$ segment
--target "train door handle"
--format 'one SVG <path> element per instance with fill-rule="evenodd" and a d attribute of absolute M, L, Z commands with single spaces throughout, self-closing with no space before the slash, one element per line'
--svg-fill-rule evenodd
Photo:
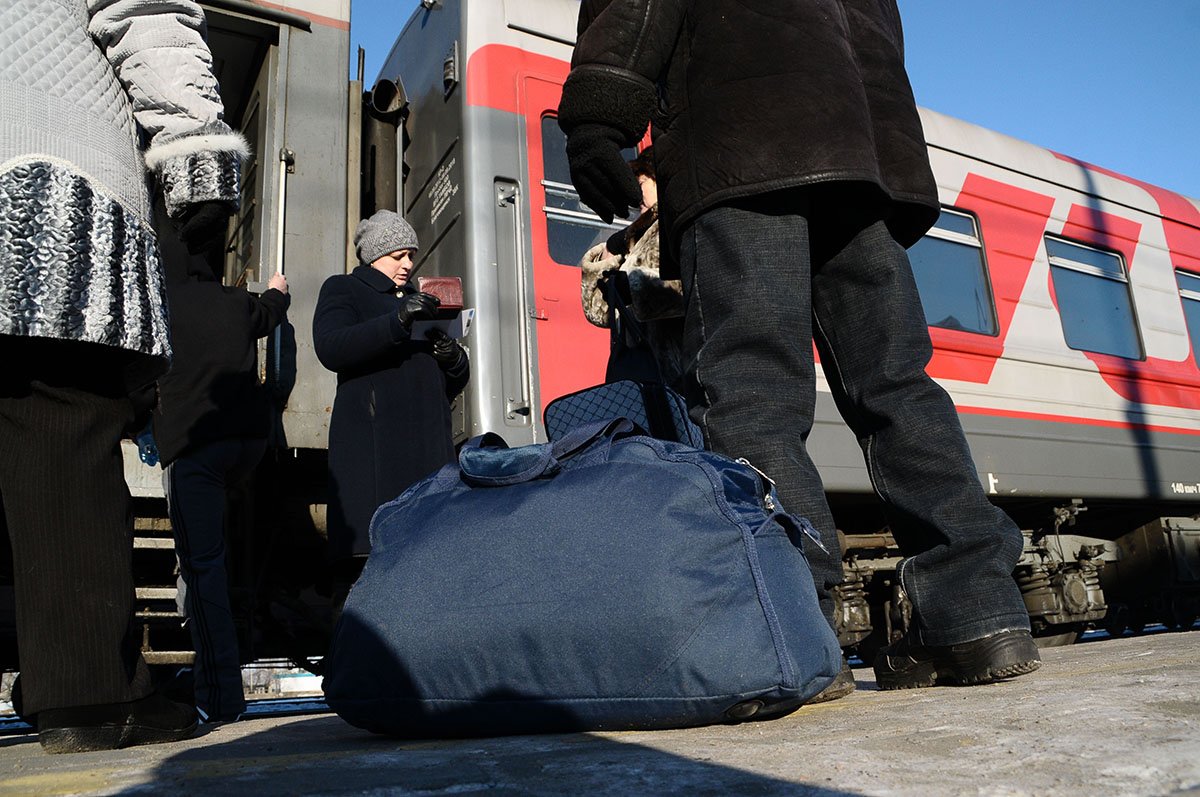
<path fill-rule="evenodd" d="M 524 400 L 516 400 L 510 397 L 506 401 L 506 414 L 509 419 L 513 419 L 519 416 L 528 416 L 531 410 L 529 402 Z"/>

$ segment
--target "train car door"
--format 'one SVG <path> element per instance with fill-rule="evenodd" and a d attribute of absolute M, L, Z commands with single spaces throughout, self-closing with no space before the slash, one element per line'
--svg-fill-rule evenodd
<path fill-rule="evenodd" d="M 549 69 L 524 72 L 520 78 L 521 112 L 525 119 L 530 195 L 531 268 L 533 275 L 535 305 L 531 313 L 537 324 L 537 352 L 540 410 L 556 397 L 602 382 L 608 351 L 608 331 L 593 327 L 584 317 L 580 301 L 581 259 L 587 250 L 606 239 L 618 226 L 607 225 L 581 203 L 571 183 L 565 152 L 565 139 L 555 117 L 568 64 L 547 59 Z"/>

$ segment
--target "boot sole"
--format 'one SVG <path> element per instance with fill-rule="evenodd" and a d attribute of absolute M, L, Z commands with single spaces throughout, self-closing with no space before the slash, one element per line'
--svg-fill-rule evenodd
<path fill-rule="evenodd" d="M 1041 666 L 1040 654 L 1032 638 L 1027 634 L 1015 634 L 1005 633 L 971 643 L 969 650 L 955 649 L 959 646 L 950 646 L 949 661 L 944 676 L 949 682 L 964 685 L 973 685 L 992 682 L 1031 673 Z"/>
<path fill-rule="evenodd" d="M 844 663 L 833 681 L 819 693 L 807 701 L 804 705 L 812 705 L 829 702 L 840 699 L 855 691 L 856 685 L 853 673 L 848 664 Z"/>
<path fill-rule="evenodd" d="M 968 686 L 990 683 L 1031 673 L 1039 669 L 1042 663 L 1036 645 L 1028 635 L 1006 633 L 970 643 L 966 651 L 960 646 L 951 646 L 947 652 L 927 661 L 917 662 L 899 672 L 876 670 L 878 688 L 882 691 L 932 687 L 940 684 Z"/>
<path fill-rule="evenodd" d="M 44 751 L 49 754 L 58 754 L 119 749 L 134 746 L 180 741 L 194 735 L 197 725 L 194 721 L 189 727 L 168 729 L 131 725 L 107 725 L 83 727 L 52 728 L 39 732 L 38 739 Z"/>
<path fill-rule="evenodd" d="M 965 675 L 952 675 L 948 682 L 963 685 L 973 685 L 993 682 L 1031 673 L 1040 668 L 1041 664 L 1040 658 L 1013 663 L 1004 667 L 994 668 L 989 667 L 985 672 Z"/>
<path fill-rule="evenodd" d="M 814 705 L 829 702 L 840 699 L 850 694 L 856 690 L 856 683 L 851 679 L 849 682 L 840 684 L 835 681 L 828 687 L 809 700 L 805 705 Z"/>
<path fill-rule="evenodd" d="M 939 682 L 939 674 L 932 661 L 918 663 L 902 672 L 881 672 L 876 668 L 877 687 L 884 691 L 933 687 Z"/>

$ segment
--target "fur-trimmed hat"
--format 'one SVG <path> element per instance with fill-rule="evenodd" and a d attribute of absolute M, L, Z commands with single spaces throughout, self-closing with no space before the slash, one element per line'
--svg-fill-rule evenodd
<path fill-rule="evenodd" d="M 360 221 L 355 232 L 354 241 L 357 255 L 362 263 L 370 264 L 382 257 L 396 251 L 418 249 L 417 235 L 411 225 L 395 212 L 384 209 L 378 211 L 369 218 Z"/>

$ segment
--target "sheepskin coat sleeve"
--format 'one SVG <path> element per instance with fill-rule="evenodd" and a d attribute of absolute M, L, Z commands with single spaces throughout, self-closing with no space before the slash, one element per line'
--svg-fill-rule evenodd
<path fill-rule="evenodd" d="M 618 270 L 626 274 L 630 291 L 631 309 L 639 321 L 650 321 L 683 317 L 684 311 L 681 282 L 677 279 L 665 279 L 661 276 L 659 222 L 655 221 L 630 248 L 627 256 L 611 255 L 604 257 L 605 247 L 602 243 L 588 251 L 581 262 L 581 297 L 585 318 L 595 326 L 606 327 L 610 325 L 608 304 L 600 283 L 607 272 Z"/>
<path fill-rule="evenodd" d="M 581 261 L 581 299 L 583 311 L 586 319 L 595 326 L 605 328 L 609 326 L 609 308 L 600 284 L 606 273 L 619 269 L 623 259 L 617 255 L 605 256 L 606 250 L 604 243 L 600 243 L 588 250 Z"/>
<path fill-rule="evenodd" d="M 137 354 L 129 380 L 149 381 L 166 369 L 170 355 L 162 268 L 153 226 L 148 182 L 159 186 L 170 216 L 180 218 L 196 203 L 208 201 L 238 202 L 240 164 L 249 153 L 243 138 L 226 125 L 206 43 L 203 11 L 194 0 L 6 0 L 0 4 L 0 230 L 0 335 L 82 341 Z"/>

